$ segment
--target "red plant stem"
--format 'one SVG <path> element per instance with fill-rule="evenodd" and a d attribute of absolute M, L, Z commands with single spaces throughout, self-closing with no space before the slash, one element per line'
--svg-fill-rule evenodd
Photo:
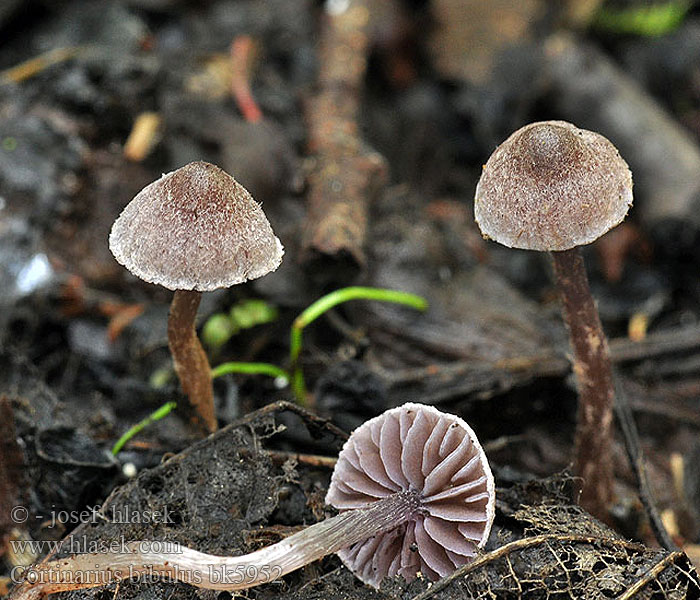
<path fill-rule="evenodd" d="M 168 340 L 176 371 L 184 392 L 209 432 L 216 431 L 217 425 L 214 410 L 213 389 L 210 366 L 205 352 L 197 336 L 195 325 L 196 314 L 201 298 L 201 292 L 177 290 L 174 294 L 170 309 L 168 324 Z"/>
<path fill-rule="evenodd" d="M 263 115 L 252 94 L 250 87 L 251 64 L 254 47 L 254 41 L 250 36 L 242 35 L 236 37 L 231 44 L 230 50 L 232 75 L 231 84 L 231 92 L 245 120 L 254 123 L 260 121 Z"/>
<path fill-rule="evenodd" d="M 578 248 L 552 254 L 556 279 L 563 306 L 563 314 L 569 333 L 573 354 L 573 369 L 577 383 L 579 397 L 574 456 L 574 473 L 585 479 L 580 502 L 591 514 L 607 521 L 607 511 L 613 495 L 612 434 L 614 390 L 609 348 L 589 286 L 582 255 Z"/>

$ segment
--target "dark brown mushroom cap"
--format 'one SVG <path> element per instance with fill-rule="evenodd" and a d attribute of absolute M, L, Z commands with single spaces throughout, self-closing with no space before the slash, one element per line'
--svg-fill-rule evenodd
<path fill-rule="evenodd" d="M 388 411 L 365 423 L 355 430 L 340 453 L 325 501 L 340 510 L 360 508 L 400 491 L 410 490 L 418 492 L 421 507 L 412 519 L 391 530 L 344 549 L 338 553 L 343 562 L 364 582 L 377 587 L 384 577 L 399 575 L 410 581 L 420 572 L 429 579 L 435 580 L 452 572 L 459 566 L 471 561 L 478 549 L 486 543 L 494 516 L 495 492 L 493 478 L 484 452 L 471 428 L 459 417 L 442 413 L 433 407 L 410 403 Z"/>
<path fill-rule="evenodd" d="M 476 220 L 484 236 L 509 247 L 543 251 L 560 251 L 590 243 L 621 222 L 625 217 L 632 202 L 632 176 L 627 164 L 610 141 L 597 133 L 580 129 L 569 123 L 561 121 L 548 121 L 529 124 L 514 133 L 494 151 L 484 167 L 476 190 L 474 211 Z"/>
<path fill-rule="evenodd" d="M 204 162 L 193 162 L 163 176 L 143 189 L 125 208 L 113 225 L 109 240 L 110 248 L 117 261 L 138 277 L 148 282 L 159 284 L 172 290 L 189 290 L 208 291 L 229 286 L 260 277 L 277 268 L 281 262 L 283 249 L 261 208 L 237 181 L 217 166 Z"/>

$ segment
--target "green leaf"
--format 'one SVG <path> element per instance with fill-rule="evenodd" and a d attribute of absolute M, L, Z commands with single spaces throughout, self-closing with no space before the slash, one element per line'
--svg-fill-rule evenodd
<path fill-rule="evenodd" d="M 217 350 L 223 346 L 239 329 L 227 314 L 221 313 L 216 313 L 207 319 L 202 330 L 202 340 L 205 345 L 212 350 Z"/>
<path fill-rule="evenodd" d="M 277 308 L 263 300 L 259 299 L 250 299 L 239 302 L 231 309 L 230 314 L 232 322 L 240 328 L 245 329 L 276 320 L 278 316 Z"/>
<path fill-rule="evenodd" d="M 598 12 L 594 21 L 594 25 L 597 29 L 615 33 L 638 35 L 648 37 L 658 37 L 673 31 L 682 23 L 692 3 L 688 0 L 672 0 L 668 2 L 639 6 L 633 6 L 624 8 L 602 7 Z"/>

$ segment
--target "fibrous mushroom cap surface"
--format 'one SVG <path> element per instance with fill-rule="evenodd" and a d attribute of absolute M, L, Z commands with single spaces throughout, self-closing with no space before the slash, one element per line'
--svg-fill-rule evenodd
<path fill-rule="evenodd" d="M 171 289 L 207 291 L 227 287 L 265 275 L 279 266 L 283 253 L 282 245 L 274 233 L 260 206 L 236 180 L 215 165 L 200 161 L 191 163 L 163 176 L 143 189 L 125 208 L 112 227 L 109 240 L 110 248 L 117 261 L 139 278 Z"/>
<path fill-rule="evenodd" d="M 495 150 L 485 165 L 476 190 L 474 212 L 476 220 L 484 236 L 509 247 L 543 251 L 561 251 L 590 243 L 621 222 L 625 217 L 632 203 L 632 176 L 628 166 L 611 142 L 597 133 L 580 129 L 565 121 L 544 121 L 530 124 L 516 131 Z"/>
<path fill-rule="evenodd" d="M 452 572 L 461 565 L 471 561 L 479 548 L 486 544 L 494 515 L 495 495 L 493 478 L 484 452 L 471 428 L 459 417 L 442 413 L 433 407 L 410 403 L 388 411 L 356 428 L 340 453 L 325 501 L 340 510 L 361 508 L 397 492 L 411 490 L 419 493 L 420 509 L 412 519 L 391 530 L 342 550 L 338 553 L 342 561 L 365 583 L 378 587 L 384 577 L 399 575 L 410 581 L 420 572 L 429 579 L 435 580 Z"/>

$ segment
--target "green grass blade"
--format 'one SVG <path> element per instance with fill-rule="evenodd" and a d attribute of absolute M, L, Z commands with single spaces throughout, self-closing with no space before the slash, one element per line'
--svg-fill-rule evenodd
<path fill-rule="evenodd" d="M 223 375 L 232 373 L 255 374 L 259 374 L 266 375 L 277 378 L 282 378 L 288 382 L 290 378 L 288 373 L 276 365 L 265 363 L 233 362 L 226 362 L 212 369 L 212 379 Z"/>
<path fill-rule="evenodd" d="M 306 388 L 303 373 L 299 365 L 299 358 L 302 348 L 302 332 L 304 328 L 329 310 L 339 304 L 352 300 L 371 300 L 405 305 L 420 311 L 426 310 L 428 306 L 427 299 L 411 293 L 380 288 L 354 286 L 336 290 L 320 298 L 304 310 L 295 320 L 292 327 L 290 339 L 290 361 L 292 372 L 292 388 L 298 403 L 304 405 L 306 401 Z"/>
<path fill-rule="evenodd" d="M 126 443 L 139 433 L 150 424 L 163 418 L 169 414 L 176 406 L 176 402 L 172 401 L 166 403 L 141 421 L 136 424 L 126 431 L 117 441 L 112 448 L 111 453 L 115 456 L 119 453 Z"/>

